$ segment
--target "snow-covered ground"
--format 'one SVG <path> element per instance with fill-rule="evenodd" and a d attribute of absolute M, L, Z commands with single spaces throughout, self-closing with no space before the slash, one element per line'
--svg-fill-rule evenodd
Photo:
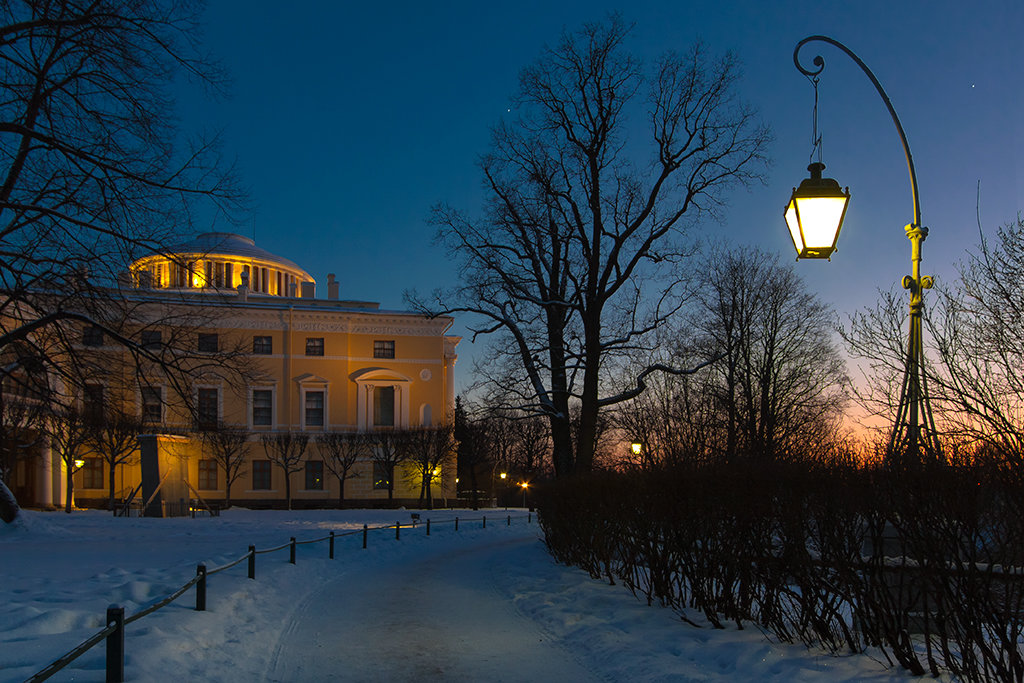
<path fill-rule="evenodd" d="M 669 610 L 645 606 L 624 588 L 593 580 L 578 569 L 557 565 L 545 551 L 537 525 L 515 510 L 511 527 L 505 524 L 505 511 L 461 511 L 420 512 L 434 522 L 428 538 L 424 526 L 403 529 L 398 542 L 394 530 L 370 532 L 368 550 L 361 549 L 361 534 L 337 538 L 336 559 L 328 559 L 327 543 L 299 545 L 296 565 L 288 564 L 288 549 L 258 556 L 255 582 L 247 579 L 245 562 L 209 578 L 207 612 L 195 612 L 194 588 L 169 606 L 126 626 L 126 676 L 129 681 L 197 680 L 212 681 L 478 681 L 883 681 L 909 678 L 868 655 L 833 656 L 796 645 L 772 643 L 756 630 L 718 630 L 688 626 Z M 212 569 L 244 555 L 250 542 L 259 549 L 351 530 L 409 521 L 410 511 L 252 511 L 234 509 L 215 519 L 116 519 L 103 512 L 49 513 L 25 512 L 16 524 L 0 526 L 0 681 L 23 681 L 102 627 L 106 606 L 119 603 L 130 616 L 172 592 L 193 577 L 199 562 Z M 50 680 L 103 681 L 104 647 L 102 643 Z M 460 531 L 450 522 L 461 516 Z M 485 530 L 480 515 L 489 514 Z"/>

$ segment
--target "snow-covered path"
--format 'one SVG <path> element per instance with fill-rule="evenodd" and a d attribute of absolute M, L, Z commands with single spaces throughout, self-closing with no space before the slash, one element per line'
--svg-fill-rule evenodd
<path fill-rule="evenodd" d="M 107 604 L 118 603 L 130 615 L 163 598 L 194 576 L 197 562 L 216 568 L 241 556 L 250 542 L 260 550 L 279 546 L 292 535 L 301 541 L 340 533 L 335 560 L 328 559 L 326 542 L 298 546 L 298 563 L 289 564 L 287 550 L 259 555 L 255 581 L 247 578 L 244 563 L 209 578 L 206 612 L 195 612 L 192 590 L 171 605 L 129 625 L 125 643 L 127 680 L 133 683 L 170 680 L 233 683 L 241 681 L 515 681 L 681 683 L 690 681 L 871 682 L 906 680 L 910 677 L 866 655 L 840 656 L 769 641 L 757 629 L 721 630 L 688 626 L 671 610 L 648 606 L 619 585 L 592 579 L 580 569 L 557 564 L 546 551 L 537 525 L 513 513 L 511 526 L 497 510 L 483 529 L 478 514 L 470 511 L 419 511 L 434 522 L 433 534 L 403 526 L 400 542 L 392 530 L 370 531 L 368 549 L 361 545 L 361 527 L 409 522 L 409 511 L 370 510 L 253 511 L 234 509 L 215 519 L 124 519 L 97 512 L 63 513 L 28 512 L 17 525 L 0 525 L 0 683 L 19 683 L 100 629 Z M 100 645 L 51 679 L 55 682 L 103 680 L 104 650 Z M 453 526 L 455 515 L 463 515 L 459 532 Z"/>
<path fill-rule="evenodd" d="M 525 555 L 544 551 L 533 530 L 456 549 L 425 546 L 422 554 L 397 564 L 368 568 L 336 579 L 308 597 L 278 641 L 265 679 L 280 682 L 340 679 L 351 681 L 531 681 L 546 680 L 581 681 L 601 679 L 599 674 L 573 659 L 571 652 L 514 607 L 505 568 L 523 561 Z"/>

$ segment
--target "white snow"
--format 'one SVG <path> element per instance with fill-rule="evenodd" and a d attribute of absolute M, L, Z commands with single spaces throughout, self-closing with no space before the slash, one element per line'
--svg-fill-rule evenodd
<path fill-rule="evenodd" d="M 361 549 L 361 534 L 337 538 L 336 559 L 329 560 L 327 542 L 299 546 L 296 565 L 288 564 L 288 549 L 257 556 L 256 580 L 247 579 L 245 562 L 208 578 L 207 611 L 196 613 L 194 588 L 167 607 L 126 626 L 126 676 L 128 681 L 194 680 L 215 681 L 689 681 L 875 681 L 907 679 L 907 675 L 868 655 L 834 656 L 795 645 L 772 642 L 757 630 L 719 630 L 689 626 L 670 610 L 645 605 L 624 588 L 593 580 L 581 570 L 556 564 L 546 552 L 536 522 L 527 525 L 524 511 L 512 511 L 512 526 L 506 526 L 505 511 L 419 511 L 432 527 L 403 528 L 398 542 L 393 529 L 370 532 L 368 550 Z M 129 616 L 169 594 L 193 577 L 199 562 L 212 569 L 243 556 L 251 542 L 258 550 L 286 544 L 292 535 L 301 541 L 362 528 L 410 521 L 409 510 L 254 511 L 233 509 L 214 519 L 118 519 L 101 512 L 49 513 L 25 511 L 14 525 L 0 525 L 0 682 L 23 681 L 102 627 L 108 604 L 124 605 Z M 101 643 L 50 680 L 103 681 L 105 646 Z M 458 533 L 451 520 L 462 517 Z"/>

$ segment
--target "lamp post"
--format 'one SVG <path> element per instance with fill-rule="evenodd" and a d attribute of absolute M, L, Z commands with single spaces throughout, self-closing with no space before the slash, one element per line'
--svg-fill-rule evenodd
<path fill-rule="evenodd" d="M 909 329 L 904 364 L 904 374 L 896 420 L 890 437 L 887 457 L 905 457 L 905 464 L 923 462 L 922 453 L 937 461 L 942 457 L 926 388 L 922 328 L 923 290 L 932 288 L 933 278 L 920 274 L 921 246 L 928 234 L 928 228 L 922 225 L 916 171 L 904 130 L 888 96 L 875 76 L 860 58 L 843 44 L 827 36 L 813 35 L 802 39 L 794 49 L 793 60 L 797 69 L 811 80 L 816 90 L 818 79 L 826 64 L 819 54 L 812 59 L 813 69 L 807 69 L 800 63 L 799 52 L 809 42 L 824 42 L 838 48 L 852 59 L 868 77 L 881 97 L 897 129 L 903 148 L 910 178 L 913 212 L 913 221 L 904 228 L 911 243 L 911 274 L 902 279 L 903 288 L 909 290 Z M 825 165 L 820 162 L 820 147 L 819 160 L 808 167 L 812 176 L 795 189 L 784 214 L 799 258 L 829 258 L 834 250 L 849 198 L 849 192 L 840 192 L 838 182 L 820 177 Z M 815 147 L 818 145 L 815 102 Z"/>

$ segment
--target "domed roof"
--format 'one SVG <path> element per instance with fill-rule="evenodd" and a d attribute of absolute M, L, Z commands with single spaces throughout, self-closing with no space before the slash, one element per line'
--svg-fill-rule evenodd
<path fill-rule="evenodd" d="M 200 234 L 187 242 L 171 246 L 167 251 L 172 254 L 181 254 L 222 255 L 256 259 L 276 264 L 288 269 L 305 273 L 303 269 L 293 262 L 289 260 L 271 253 L 255 245 L 254 240 L 234 233 L 218 232 L 209 232 Z"/>

